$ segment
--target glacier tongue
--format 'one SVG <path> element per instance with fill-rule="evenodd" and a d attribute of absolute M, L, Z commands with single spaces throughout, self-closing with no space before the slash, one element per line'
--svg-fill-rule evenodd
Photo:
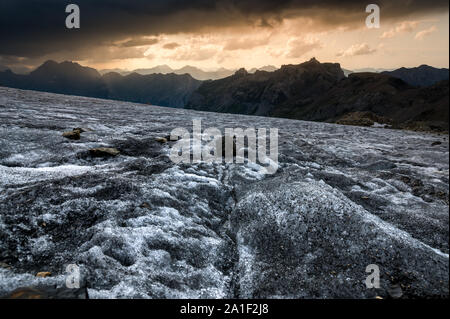
<path fill-rule="evenodd" d="M 96 99 L 0 88 L 0 296 L 18 287 L 48 285 L 65 286 L 67 263 L 80 266 L 82 282 L 92 298 L 357 298 L 389 297 L 390 286 L 400 285 L 405 297 L 425 297 L 448 296 L 448 197 L 449 155 L 448 136 L 377 128 L 365 128 L 271 118 L 199 112 Z M 209 126 L 221 129 L 237 127 L 279 128 L 279 169 L 275 175 L 265 175 L 253 164 L 173 164 L 168 157 L 170 144 L 155 143 L 155 137 L 167 136 L 175 127 L 191 128 L 193 119 L 200 119 Z M 381 274 L 381 288 L 366 289 L 366 267 L 370 264 L 378 264 Z M 87 150 L 96 147 L 114 147 L 121 151 L 120 155 L 109 158 L 91 158 Z M 88 128 L 76 142 L 65 139 L 60 134 L 76 127 Z M 52 276 L 44 278 L 34 277 L 39 271 L 50 271 Z"/>

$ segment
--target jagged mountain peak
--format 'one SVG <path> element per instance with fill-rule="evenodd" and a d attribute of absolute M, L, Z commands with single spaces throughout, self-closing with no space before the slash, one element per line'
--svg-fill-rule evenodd
<path fill-rule="evenodd" d="M 341 69 L 340 68 L 340 64 L 338 63 L 322 63 L 315 58 L 314 57 L 309 60 L 298 64 L 292 64 L 282 65 L 281 69 L 293 69 L 307 68 L 311 69 L 316 68 L 316 70 L 319 70 L 319 68 L 323 68 L 322 69 L 330 67 L 337 68 Z"/>
<path fill-rule="evenodd" d="M 72 75 L 81 76 L 100 78 L 101 76 L 99 72 L 96 69 L 84 66 L 81 65 L 75 62 L 69 61 L 64 61 L 60 63 L 52 60 L 47 60 L 40 66 L 30 73 L 30 75 L 35 76 L 46 76 L 52 74 L 56 74 L 67 77 Z"/>
<path fill-rule="evenodd" d="M 245 76 L 249 74 L 245 68 L 241 68 L 235 72 L 234 75 L 235 76 Z"/>
<path fill-rule="evenodd" d="M 308 61 L 304 63 L 321 63 L 314 57 L 313 57 Z"/>

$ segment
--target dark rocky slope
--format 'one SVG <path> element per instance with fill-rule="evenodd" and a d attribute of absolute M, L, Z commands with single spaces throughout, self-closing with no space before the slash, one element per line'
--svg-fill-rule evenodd
<path fill-rule="evenodd" d="M 387 118 L 388 122 L 398 127 L 412 127 L 421 125 L 424 129 L 433 130 L 448 131 L 448 112 L 449 90 L 448 81 L 442 81 L 430 87 L 416 88 L 399 79 L 386 74 L 370 73 L 354 73 L 346 77 L 338 64 L 320 63 L 314 59 L 299 65 L 287 65 L 274 72 L 258 72 L 249 75 L 244 69 L 232 76 L 221 80 L 205 82 L 192 95 L 186 107 L 192 109 L 219 112 L 249 114 L 318 121 L 335 122 L 351 112 L 371 112 L 377 116 Z"/>
<path fill-rule="evenodd" d="M 135 73 L 124 76 L 117 73 L 109 73 L 102 76 L 94 69 L 81 66 L 77 63 L 67 62 L 57 63 L 53 61 L 48 61 L 28 75 L 18 75 L 8 70 L 0 73 L 0 85 L 11 87 L 66 94 L 119 100 L 143 103 L 148 103 L 177 108 L 184 107 L 191 93 L 198 88 L 201 82 L 194 79 L 188 74 L 181 75 L 171 74 L 158 74 L 142 75 Z"/>
<path fill-rule="evenodd" d="M 141 75 L 137 73 L 133 73 L 125 76 L 122 76 L 116 73 L 108 73 L 103 76 L 103 80 L 108 90 L 108 98 L 112 99 L 172 107 L 183 108 L 193 91 L 198 88 L 201 82 L 194 79 L 188 74 L 181 75 L 171 74 L 157 74 Z"/>
<path fill-rule="evenodd" d="M 384 73 L 401 79 L 405 82 L 413 86 L 422 87 L 430 86 L 442 81 L 449 80 L 449 70 L 444 68 L 436 68 L 426 65 L 422 65 L 415 68 L 401 68 L 391 71 L 386 71 L 382 73 Z"/>
<path fill-rule="evenodd" d="M 352 112 L 371 112 L 377 116 L 386 118 L 385 122 L 390 123 L 398 127 L 405 127 L 412 126 L 418 123 L 422 123 L 430 129 L 448 131 L 449 115 L 448 111 L 449 95 L 449 81 L 440 82 L 433 86 L 424 88 L 413 88 L 401 80 L 384 74 L 368 73 L 351 73 L 348 78 L 339 82 L 332 88 L 313 101 L 304 105 L 284 105 L 275 109 L 270 115 L 274 116 L 319 121 L 335 122 L 345 115 Z"/>
<path fill-rule="evenodd" d="M 53 61 L 47 61 L 35 70 L 26 75 L 15 74 L 8 70 L 4 72 L 0 72 L 0 85 L 20 88 L 34 90 L 74 95 L 79 95 L 93 97 L 107 98 L 108 94 L 107 89 L 101 78 L 101 75 L 94 69 L 87 67 L 83 67 L 76 63 L 68 62 L 57 63 Z"/>
<path fill-rule="evenodd" d="M 239 70 L 232 76 L 220 80 L 204 82 L 198 90 L 194 92 L 186 108 L 209 111 L 259 115 L 269 115 L 274 113 L 276 109 L 283 105 L 290 105 L 294 102 L 299 105 L 309 103 L 334 86 L 345 77 L 343 72 L 338 64 L 321 63 L 313 59 L 308 62 L 298 65 L 287 65 L 273 72 L 260 71 L 250 74 L 244 69 Z"/>

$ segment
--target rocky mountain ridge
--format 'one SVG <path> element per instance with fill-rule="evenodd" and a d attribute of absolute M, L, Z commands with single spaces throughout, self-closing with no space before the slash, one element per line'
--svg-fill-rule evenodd
<path fill-rule="evenodd" d="M 161 73 L 144 75 L 137 73 L 122 75 L 116 72 L 110 72 L 102 75 L 94 69 L 81 66 L 71 62 L 59 63 L 48 61 L 28 75 L 19 75 L 7 70 L 0 72 L 0 85 L 34 90 L 120 100 L 156 105 L 216 112 L 246 114 L 362 125 L 389 125 L 393 127 L 432 131 L 448 131 L 448 70 L 423 66 L 413 69 L 400 69 L 392 72 L 372 73 L 365 72 L 349 74 L 336 63 L 321 63 L 314 58 L 309 61 L 298 65 L 285 65 L 274 71 L 272 66 L 263 67 L 270 71 L 240 69 L 229 76 L 218 80 L 198 81 L 188 74 Z M 372 118 L 385 119 L 384 123 L 373 122 Z M 433 84 L 428 86 L 410 85 L 422 83 Z M 191 72 L 188 67 L 182 72 Z"/>
<path fill-rule="evenodd" d="M 449 97 L 448 80 L 439 82 L 429 87 L 419 88 L 413 87 L 402 80 L 385 73 L 352 73 L 346 77 L 339 64 L 321 63 L 314 59 L 298 65 L 287 65 L 274 72 L 263 72 L 259 71 L 254 74 L 249 74 L 244 70 L 240 70 L 230 77 L 215 81 L 204 82 L 191 96 L 186 108 L 207 111 L 280 117 L 315 121 L 336 122 L 342 117 L 355 112 L 369 112 L 377 116 L 387 118 L 389 123 L 401 128 L 410 127 L 422 127 L 426 130 L 448 131 L 448 106 Z M 360 121 L 354 121 L 356 126 Z"/>

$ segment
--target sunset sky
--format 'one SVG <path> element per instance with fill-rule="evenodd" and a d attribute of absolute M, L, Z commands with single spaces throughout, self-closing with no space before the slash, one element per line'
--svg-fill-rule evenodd
<path fill-rule="evenodd" d="M 207 70 L 222 67 L 233 69 L 243 67 L 248 69 L 268 65 L 296 64 L 315 57 L 322 62 L 339 62 L 344 68 L 355 69 L 368 67 L 383 68 L 413 67 L 422 64 L 449 68 L 449 24 L 448 1 L 421 1 L 413 0 L 391 1 L 279 1 L 260 0 L 222 1 L 200 0 L 130 1 L 75 1 L 69 2 L 53 0 L 33 1 L 14 0 L 0 2 L 0 65 L 7 66 L 17 71 L 33 68 L 50 58 L 57 61 L 70 60 L 99 69 L 120 68 L 129 70 L 166 64 L 173 68 L 191 65 Z M 81 13 L 81 28 L 68 30 L 65 26 L 65 6 L 70 3 L 78 3 Z M 368 29 L 365 24 L 366 16 L 365 7 L 372 2 L 381 7 L 381 27 L 377 29 Z"/>

